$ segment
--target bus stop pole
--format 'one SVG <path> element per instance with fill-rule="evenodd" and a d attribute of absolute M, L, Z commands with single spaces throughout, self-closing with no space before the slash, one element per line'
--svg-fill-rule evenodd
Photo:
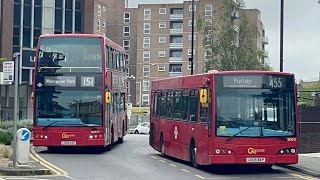
<path fill-rule="evenodd" d="M 15 88 L 14 93 L 14 120 L 13 137 L 13 166 L 16 167 L 16 160 L 17 156 L 16 152 L 17 140 L 17 130 L 18 112 L 18 101 L 19 97 L 18 97 L 19 79 L 19 59 L 20 53 L 14 53 L 13 58 L 14 56 L 15 61 L 14 62 L 15 67 L 14 70 L 14 84 Z"/>

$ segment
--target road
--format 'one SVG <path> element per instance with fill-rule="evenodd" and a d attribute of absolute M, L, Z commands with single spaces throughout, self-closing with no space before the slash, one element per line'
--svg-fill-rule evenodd
<path fill-rule="evenodd" d="M 158 152 L 152 149 L 148 144 L 148 135 L 140 135 L 132 134 L 125 137 L 124 143 L 114 146 L 112 150 L 99 153 L 95 153 L 88 151 L 83 151 L 74 150 L 61 153 L 62 152 L 49 152 L 43 147 L 36 147 L 35 150 L 42 158 L 51 163 L 55 167 L 59 167 L 63 173 L 56 177 L 41 177 L 41 179 L 65 179 L 88 180 L 130 180 L 134 179 L 141 180 L 178 180 L 176 179 L 192 180 L 211 179 L 209 180 L 252 179 L 266 180 L 275 179 L 298 179 L 317 180 L 314 178 L 275 166 L 272 170 L 262 172 L 252 169 L 226 166 L 222 167 L 211 167 L 196 169 L 188 165 L 188 163 L 171 158 L 168 159 L 160 157 Z"/>

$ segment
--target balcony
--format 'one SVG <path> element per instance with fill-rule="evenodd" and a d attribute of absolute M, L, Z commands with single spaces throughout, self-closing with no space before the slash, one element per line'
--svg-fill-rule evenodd
<path fill-rule="evenodd" d="M 183 48 L 183 43 L 170 43 L 170 49 L 174 49 L 178 48 L 179 49 Z"/>
<path fill-rule="evenodd" d="M 170 20 L 183 20 L 183 14 L 170 14 Z"/>
<path fill-rule="evenodd" d="M 169 72 L 169 77 L 173 77 L 182 76 L 182 72 Z"/>
<path fill-rule="evenodd" d="M 172 35 L 177 34 L 182 34 L 183 33 L 183 29 L 170 29 L 170 34 L 174 34 Z"/>
<path fill-rule="evenodd" d="M 169 60 L 170 63 L 182 62 L 183 61 L 183 57 L 170 57 Z"/>
<path fill-rule="evenodd" d="M 269 44 L 269 40 L 268 37 L 262 37 L 262 43 L 265 44 Z"/>

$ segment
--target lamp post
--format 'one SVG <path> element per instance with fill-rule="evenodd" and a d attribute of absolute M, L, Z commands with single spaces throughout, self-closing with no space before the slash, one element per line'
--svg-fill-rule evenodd
<path fill-rule="evenodd" d="M 283 72 L 283 34 L 284 18 L 284 0 L 281 0 L 281 5 L 280 10 L 281 8 L 280 17 L 280 72 Z"/>
<path fill-rule="evenodd" d="M 192 0 L 192 25 L 191 40 L 191 56 L 189 60 L 191 64 L 191 75 L 193 75 L 194 68 L 193 70 L 194 59 L 193 56 L 195 55 L 193 55 L 194 53 L 194 0 Z"/>

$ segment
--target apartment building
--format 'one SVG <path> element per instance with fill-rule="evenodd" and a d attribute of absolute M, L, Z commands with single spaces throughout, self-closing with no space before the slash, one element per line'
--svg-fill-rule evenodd
<path fill-rule="evenodd" d="M 33 71 L 33 63 L 35 56 L 35 48 L 38 41 L 38 37 L 42 34 L 78 33 L 98 33 L 105 34 L 106 30 L 106 9 L 107 5 L 105 0 L 18 0 L 0 0 L 0 56 L 11 60 L 13 53 L 20 52 L 20 72 L 21 76 L 19 80 L 20 84 L 19 89 L 20 94 L 19 107 L 19 119 L 31 118 L 31 101 L 30 103 L 32 73 Z M 14 86 L 9 84 L 0 84 L 0 119 L 12 119 L 13 113 Z M 1 72 L 3 67 L 0 67 Z"/>
<path fill-rule="evenodd" d="M 133 75 L 135 79 L 130 80 L 130 87 L 131 101 L 134 105 L 138 105 L 149 106 L 151 81 L 159 78 L 172 77 L 191 74 L 191 66 L 189 60 L 191 56 L 192 8 L 191 0 L 176 4 L 139 4 L 137 8 L 124 8 L 124 12 L 120 8 L 125 6 L 125 1 L 116 2 L 119 6 L 113 5 L 111 10 L 112 18 L 111 23 L 107 22 L 107 35 L 116 42 L 121 43 L 121 40 L 130 55 L 129 66 L 129 76 Z M 207 54 L 203 45 L 204 34 L 198 31 L 197 20 L 209 23 L 216 22 L 218 18 L 215 16 L 214 12 L 222 2 L 222 0 L 201 0 L 194 2 L 195 17 L 194 28 L 195 32 L 194 37 L 194 74 L 203 73 L 205 59 Z M 263 25 L 260 19 L 260 11 L 255 9 L 250 10 L 245 10 L 250 23 L 256 24 L 261 32 L 263 32 L 257 41 L 257 48 L 263 49 L 266 44 L 264 34 Z M 110 2 L 115 2 L 115 0 L 107 0 Z"/>

